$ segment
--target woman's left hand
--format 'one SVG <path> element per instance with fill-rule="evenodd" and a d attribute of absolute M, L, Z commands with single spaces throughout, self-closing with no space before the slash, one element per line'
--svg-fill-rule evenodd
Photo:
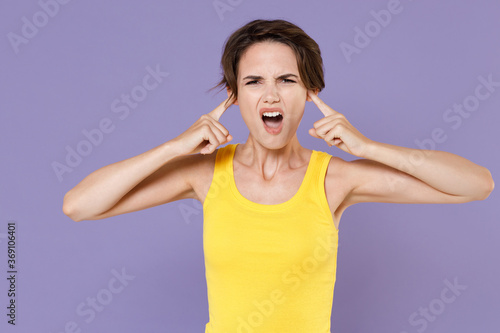
<path fill-rule="evenodd" d="M 313 124 L 314 128 L 309 129 L 309 134 L 314 137 L 325 140 L 330 147 L 334 145 L 346 152 L 359 157 L 364 157 L 368 147 L 373 141 L 367 138 L 363 135 L 353 126 L 349 122 L 344 115 L 332 109 L 317 96 L 312 90 L 308 90 L 308 95 L 316 105 L 325 117 L 317 121 Z"/>

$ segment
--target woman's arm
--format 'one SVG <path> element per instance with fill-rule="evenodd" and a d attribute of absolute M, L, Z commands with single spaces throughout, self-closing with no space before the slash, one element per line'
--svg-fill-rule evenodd
<path fill-rule="evenodd" d="M 314 123 L 314 128 L 309 131 L 311 135 L 325 140 L 329 146 L 335 146 L 362 159 L 349 162 L 338 159 L 343 175 L 349 181 L 351 189 L 345 200 L 345 206 L 360 202 L 435 203 L 456 203 L 477 200 L 482 200 L 488 197 L 495 185 L 489 170 L 455 154 L 441 151 L 412 149 L 373 141 L 366 138 L 350 124 L 344 116 L 332 109 L 311 92 L 309 95 L 326 117 Z"/>
<path fill-rule="evenodd" d="M 210 113 L 202 115 L 190 128 L 176 138 L 134 157 L 108 165 L 95 171 L 86 177 L 65 195 L 63 205 L 63 212 L 75 221 L 98 219 L 147 208 L 169 202 L 186 198 L 195 197 L 191 179 L 196 176 L 196 168 L 200 159 L 200 155 L 191 155 L 196 153 L 209 154 L 213 153 L 219 145 L 230 141 L 232 137 L 227 130 L 218 121 L 223 112 L 232 104 L 227 99 Z"/>
<path fill-rule="evenodd" d="M 494 183 L 490 171 L 486 168 L 476 164 L 467 159 L 452 153 L 442 151 L 413 149 L 382 143 L 372 142 L 363 157 L 367 159 L 381 163 L 408 174 L 422 181 L 437 190 L 446 193 L 450 195 L 463 197 L 466 201 L 479 200 L 483 200 L 487 198 L 494 188 Z M 385 180 L 390 186 L 396 187 L 397 178 L 392 179 L 389 175 Z"/>
<path fill-rule="evenodd" d="M 105 166 L 91 173 L 65 195 L 63 205 L 63 212 L 68 216 L 75 221 L 103 218 L 99 216 L 113 207 L 128 193 L 149 176 L 173 159 L 180 156 L 176 147 L 172 142 L 167 142 L 163 144 L 137 156 Z M 172 199 L 189 189 L 188 184 L 184 181 L 178 181 L 174 184 L 170 184 L 172 189 Z M 137 198 L 137 194 L 134 201 L 128 204 L 130 209 L 147 206 L 146 200 L 150 196 Z"/>
<path fill-rule="evenodd" d="M 486 199 L 494 188 L 494 183 L 489 170 L 462 157 L 451 153 L 440 151 L 411 149 L 382 143 L 374 142 L 367 151 L 364 159 L 360 159 L 344 163 L 350 167 L 344 168 L 346 176 L 350 179 L 351 191 L 345 199 L 346 206 L 361 202 L 423 203 L 460 203 Z"/>

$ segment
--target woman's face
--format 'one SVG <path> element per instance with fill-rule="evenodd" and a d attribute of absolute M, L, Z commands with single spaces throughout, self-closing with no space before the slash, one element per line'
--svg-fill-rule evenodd
<path fill-rule="evenodd" d="M 306 100 L 310 100 L 307 95 L 307 90 L 300 78 L 295 55 L 291 48 L 285 44 L 274 42 L 262 42 L 254 44 L 247 49 L 240 59 L 237 78 L 238 98 L 235 104 L 239 105 L 240 111 L 252 137 L 264 146 L 270 149 L 282 148 L 294 137 L 303 115 Z M 275 117 L 264 117 L 267 108 L 269 112 L 280 112 L 281 116 Z"/>

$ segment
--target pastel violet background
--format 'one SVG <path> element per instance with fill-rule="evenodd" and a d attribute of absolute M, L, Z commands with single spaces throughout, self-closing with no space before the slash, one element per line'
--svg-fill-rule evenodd
<path fill-rule="evenodd" d="M 5 234 L 8 220 L 18 221 L 18 303 L 16 327 L 7 324 L 7 279 L 0 279 L 0 332 L 204 332 L 208 312 L 202 242 L 202 213 L 200 204 L 188 199 L 104 220 L 75 223 L 61 212 L 63 195 L 92 171 L 111 163 L 132 157 L 175 137 L 225 99 L 225 93 L 206 92 L 220 79 L 220 57 L 224 40 L 237 28 L 255 18 L 284 18 L 297 24 L 320 44 L 325 66 L 326 88 L 319 96 L 372 140 L 413 148 L 428 147 L 458 154 L 489 168 L 495 178 L 499 175 L 498 135 L 500 98 L 500 44 L 498 39 L 500 3 L 496 1 L 359 1 L 151 1 L 4 1 L 0 6 L 0 98 L 1 112 L 0 269 L 6 277 L 7 265 Z M 487 200 L 457 205 L 358 204 L 346 211 L 341 222 L 337 280 L 332 315 L 332 332 L 481 332 L 497 332 L 500 325 L 499 257 L 500 250 L 499 195 L 497 189 Z M 354 158 L 308 135 L 307 131 L 323 114 L 309 102 L 298 132 L 299 141 L 307 148 L 325 151 L 349 160 Z M 245 142 L 248 132 L 235 105 L 220 118 L 237 142 Z M 71 168 L 58 177 L 53 167 L 55 162 L 68 166 L 68 148 L 88 155 L 70 158 Z M 488 76 L 498 85 L 475 89 Z M 470 111 L 454 112 L 463 102 Z M 449 284 L 465 286 L 453 293 Z M 92 145 L 83 133 L 94 133 Z M 135 96 L 126 104 L 125 95 Z"/>

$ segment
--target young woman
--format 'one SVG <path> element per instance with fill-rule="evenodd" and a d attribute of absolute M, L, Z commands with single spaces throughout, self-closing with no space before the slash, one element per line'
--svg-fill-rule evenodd
<path fill-rule="evenodd" d="M 307 34 L 294 24 L 281 20 L 255 20 L 235 31 L 226 42 L 222 59 L 223 77 L 219 85 L 227 89 L 228 98 L 212 111 L 203 115 L 181 135 L 137 156 L 104 167 L 90 174 L 65 195 L 63 211 L 75 221 L 94 220 L 131 212 L 182 199 L 195 198 L 203 204 L 204 216 L 203 236 L 210 320 L 205 332 L 216 333 L 239 332 L 277 332 L 330 333 L 330 319 L 335 281 L 339 223 L 342 214 L 347 207 L 360 202 L 427 203 L 461 203 L 488 198 L 494 186 L 490 172 L 485 168 L 457 155 L 440 151 L 410 149 L 373 141 L 364 136 L 342 115 L 325 104 L 317 95 L 324 88 L 323 67 L 319 46 Z M 323 152 L 304 148 L 299 143 L 296 132 L 303 115 L 306 101 L 312 101 L 325 116 L 314 123 L 308 134 L 359 158 L 350 162 Z M 218 119 L 231 104 L 238 105 L 250 133 L 246 142 L 218 147 L 231 141 L 233 137 Z"/>

